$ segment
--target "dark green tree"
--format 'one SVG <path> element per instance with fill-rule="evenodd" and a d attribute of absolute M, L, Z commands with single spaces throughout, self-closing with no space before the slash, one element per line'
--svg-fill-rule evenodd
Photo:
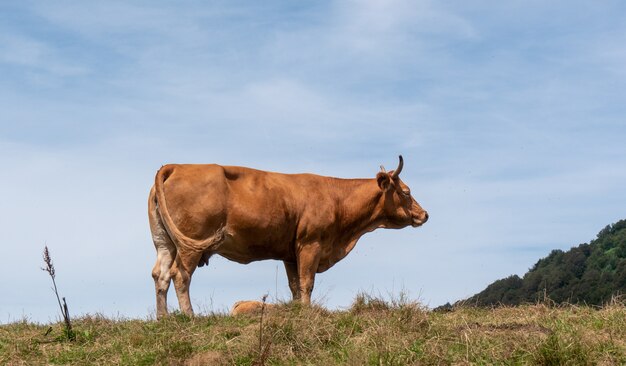
<path fill-rule="evenodd" d="M 557 249 L 550 252 L 548 256 L 537 261 L 521 279 L 517 274 L 495 281 L 484 290 L 468 299 L 464 302 L 481 306 L 506 305 L 514 305 L 541 300 L 547 295 L 550 299 L 558 303 L 582 303 L 600 305 L 607 302 L 616 294 L 626 294 L 626 220 L 622 220 L 614 224 L 608 225 L 599 232 L 596 239 L 588 243 L 581 244 L 565 252 Z"/>

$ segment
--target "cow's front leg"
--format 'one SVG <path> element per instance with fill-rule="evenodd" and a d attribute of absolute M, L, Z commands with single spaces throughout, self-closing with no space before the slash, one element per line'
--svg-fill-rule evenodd
<path fill-rule="evenodd" d="M 304 304 L 310 304 L 312 291 L 314 286 L 315 275 L 317 271 L 320 258 L 320 247 L 319 243 L 314 243 L 310 244 L 306 244 L 302 246 L 298 254 L 297 263 L 299 281 L 300 301 Z"/>
<path fill-rule="evenodd" d="M 294 263 L 283 261 L 284 264 L 288 280 L 289 287 L 292 294 L 292 298 L 295 302 L 300 299 L 300 289 L 298 271 L 298 267 L 296 263 Z"/>

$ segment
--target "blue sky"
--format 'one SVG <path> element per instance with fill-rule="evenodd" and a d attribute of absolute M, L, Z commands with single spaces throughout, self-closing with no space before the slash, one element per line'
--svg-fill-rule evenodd
<path fill-rule="evenodd" d="M 420 229 L 380 230 L 364 236 L 349 257 L 318 277 L 313 297 L 332 308 L 347 307 L 359 290 L 386 295 L 404 291 L 431 307 L 472 295 L 497 278 L 523 273 L 553 248 L 565 249 L 590 240 L 606 225 L 626 217 L 626 22 L 623 2 L 519 1 L 499 2 L 371 1 L 281 2 L 188 1 L 175 3 L 150 1 L 64 2 L 4 2 L 0 7 L 0 161 L 4 170 L 0 184 L 0 225 L 4 262 L 0 269 L 0 323 L 27 317 L 42 322 L 58 318 L 48 276 L 40 271 L 43 246 L 48 245 L 56 265 L 59 286 L 73 312 L 145 317 L 154 312 L 154 291 L 150 273 L 155 257 L 147 225 L 146 200 L 156 170 L 164 163 L 218 163 L 285 172 L 308 172 L 341 177 L 374 177 L 381 163 L 391 170 L 401 153 L 406 161 L 403 178 L 432 219 Z M 198 310 L 226 310 L 235 300 L 260 298 L 265 293 L 285 300 L 289 296 L 281 263 L 267 261 L 243 266 L 218 258 L 196 272 L 191 288 L 192 300 Z M 171 292 L 169 306 L 178 306 Z"/>

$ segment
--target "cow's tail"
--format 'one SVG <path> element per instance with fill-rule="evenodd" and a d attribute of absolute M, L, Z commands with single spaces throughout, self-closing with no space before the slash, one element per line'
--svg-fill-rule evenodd
<path fill-rule="evenodd" d="M 224 240 L 225 232 L 223 228 L 217 230 L 214 234 L 207 238 L 202 240 L 197 240 L 189 237 L 180 231 L 170 216 L 167 206 L 164 189 L 164 183 L 175 170 L 176 165 L 167 165 L 162 167 L 157 173 L 155 177 L 155 195 L 158 206 L 158 211 L 167 232 L 178 249 L 182 248 L 196 252 L 203 252 L 212 247 L 220 244 Z"/>

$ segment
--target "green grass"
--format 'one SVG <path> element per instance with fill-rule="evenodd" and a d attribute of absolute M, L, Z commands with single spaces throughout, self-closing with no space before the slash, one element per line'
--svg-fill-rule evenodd
<path fill-rule="evenodd" d="M 305 307 L 295 304 L 285 304 L 266 310 L 263 322 L 263 357 L 259 351 L 260 315 L 232 317 L 222 314 L 212 314 L 190 318 L 178 313 L 160 321 L 109 319 L 98 316 L 88 316 L 72 320 L 77 340 L 69 341 L 63 331 L 63 323 L 41 325 L 23 321 L 0 326 L 0 365 L 6 365 L 248 365 L 431 365 L 449 364 L 504 365 L 626 365 L 626 307 L 622 304 L 614 304 L 603 307 L 530 305 L 489 309 L 465 307 L 448 312 L 433 312 L 403 298 L 389 301 L 360 294 L 350 309 L 343 311 L 329 311 L 319 306 Z"/>

